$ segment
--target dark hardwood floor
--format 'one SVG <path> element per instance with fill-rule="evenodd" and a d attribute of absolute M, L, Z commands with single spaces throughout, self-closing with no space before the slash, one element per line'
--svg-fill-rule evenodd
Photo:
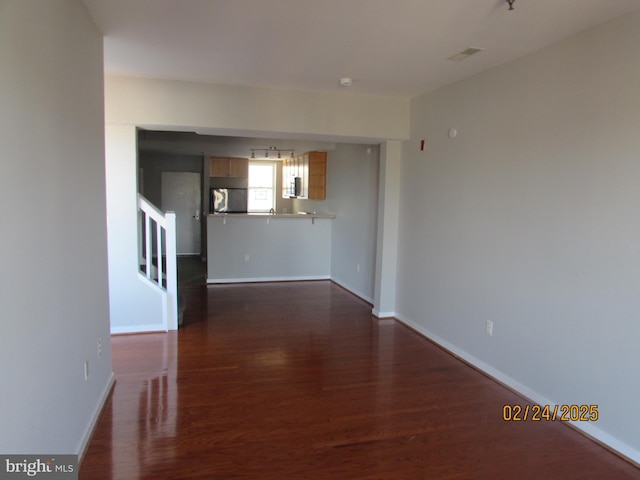
<path fill-rule="evenodd" d="M 116 384 L 81 466 L 80 479 L 475 479 L 640 479 L 640 470 L 560 422 L 503 422 L 502 407 L 506 404 L 525 404 L 525 400 L 463 363 L 399 323 L 372 319 L 369 306 L 330 282 L 287 283 L 183 287 L 186 303 L 183 328 L 178 332 L 113 337 L 112 344 Z"/>

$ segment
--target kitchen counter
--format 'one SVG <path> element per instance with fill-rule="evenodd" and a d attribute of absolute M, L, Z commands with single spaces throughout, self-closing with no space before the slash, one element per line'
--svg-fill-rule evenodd
<path fill-rule="evenodd" d="M 207 282 L 212 283 L 325 279 L 329 278 L 331 263 L 331 251 L 332 225 L 336 215 L 315 213 L 303 214 L 238 213 L 240 214 L 208 214 L 207 219 Z"/>

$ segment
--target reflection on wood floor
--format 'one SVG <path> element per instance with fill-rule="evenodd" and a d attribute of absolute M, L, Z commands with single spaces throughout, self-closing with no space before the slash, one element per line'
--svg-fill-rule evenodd
<path fill-rule="evenodd" d="M 604 479 L 640 478 L 640 470 L 560 422 L 503 422 L 502 407 L 506 404 L 523 404 L 527 402 L 395 321 L 379 321 L 371 317 L 371 307 L 332 283 L 312 282 L 185 287 L 184 327 L 178 332 L 113 337 L 113 360 L 116 384 L 80 469 L 80 479 L 235 479 Z"/>

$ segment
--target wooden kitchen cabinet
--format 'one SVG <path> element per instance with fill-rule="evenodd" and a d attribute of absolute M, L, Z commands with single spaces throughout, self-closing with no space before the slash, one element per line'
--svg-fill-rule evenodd
<path fill-rule="evenodd" d="M 210 157 L 210 177 L 237 177 L 248 178 L 248 159 L 244 158 L 234 158 Z"/>
<path fill-rule="evenodd" d="M 229 172 L 228 177 L 241 177 L 245 178 L 248 177 L 248 159 L 244 158 L 229 158 Z"/>
<path fill-rule="evenodd" d="M 228 158 L 218 158 L 210 157 L 210 177 L 226 177 L 228 173 Z"/>
<path fill-rule="evenodd" d="M 295 197 L 293 190 L 293 179 L 297 177 L 300 178 L 301 186 L 300 192 L 297 198 L 305 199 L 322 200 L 326 199 L 326 188 L 327 156 L 326 152 L 313 151 L 288 159 L 284 159 L 282 163 L 283 173 L 283 198 L 291 198 Z"/>
<path fill-rule="evenodd" d="M 327 156 L 326 152 L 310 152 L 308 155 L 308 198 L 313 199 L 322 200 L 326 199 L 326 185 L 327 163 Z"/>

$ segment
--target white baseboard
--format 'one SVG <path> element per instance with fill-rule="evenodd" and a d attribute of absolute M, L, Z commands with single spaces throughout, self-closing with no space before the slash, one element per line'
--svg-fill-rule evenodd
<path fill-rule="evenodd" d="M 330 280 L 344 289 L 368 303 L 373 305 L 373 299 L 362 293 L 352 288 L 345 283 L 339 280 L 334 277 L 331 277 Z"/>
<path fill-rule="evenodd" d="M 113 371 L 108 380 L 92 415 L 91 420 L 84 433 L 77 449 L 78 459 L 78 465 L 80 465 L 88 447 L 98 421 L 115 383 L 115 377 Z"/>
<path fill-rule="evenodd" d="M 401 315 L 395 315 L 396 319 L 464 361 L 515 392 L 527 398 L 534 404 L 556 406 L 556 403 L 517 381 L 495 368 L 434 334 L 427 329 Z M 640 466 L 640 452 L 627 444 L 604 432 L 591 423 L 570 421 L 566 423 L 637 466 Z"/>
<path fill-rule="evenodd" d="M 382 311 L 382 312 L 374 308 L 372 311 L 372 314 L 380 319 L 389 318 L 397 318 L 396 313 L 394 312 L 386 312 Z"/>
<path fill-rule="evenodd" d="M 304 276 L 282 277 L 264 277 L 242 278 L 218 278 L 214 279 L 208 278 L 206 283 L 211 284 L 236 283 L 250 283 L 273 282 L 296 281 L 325 280 L 330 280 L 330 275 L 321 275 L 319 276 Z"/>
<path fill-rule="evenodd" d="M 165 325 L 161 323 L 157 324 L 145 325 L 134 326 L 116 327 L 111 327 L 111 334 L 114 335 L 122 334 L 141 333 L 163 332 L 167 332 L 167 329 Z"/>

